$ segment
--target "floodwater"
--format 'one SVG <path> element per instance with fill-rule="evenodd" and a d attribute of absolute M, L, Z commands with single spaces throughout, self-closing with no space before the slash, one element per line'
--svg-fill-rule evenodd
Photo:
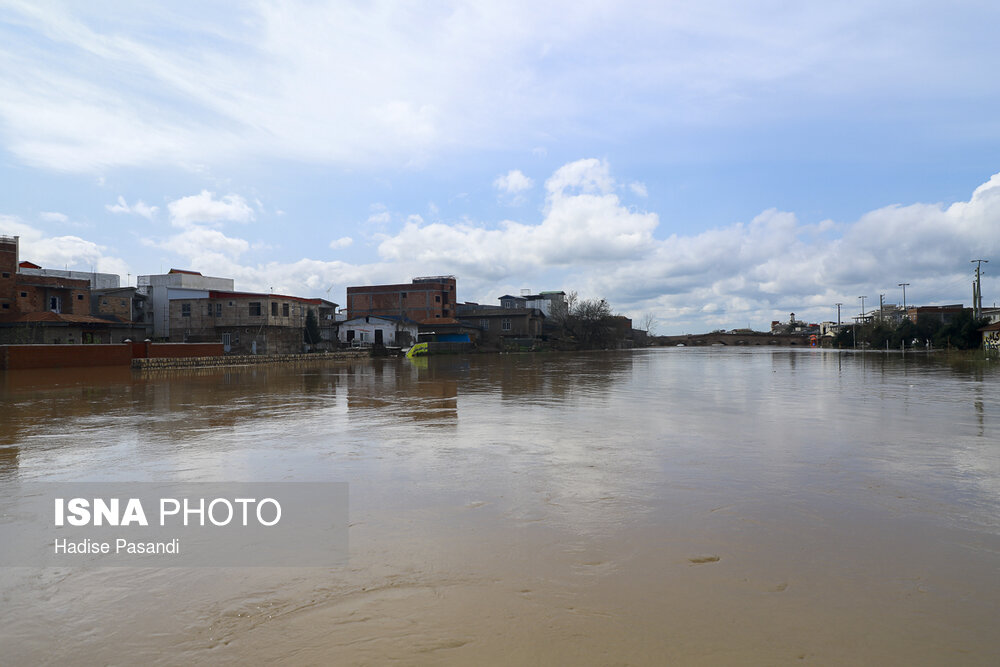
<path fill-rule="evenodd" d="M 679 348 L 575 355 L 442 357 L 318 366 L 182 371 L 143 377 L 121 369 L 0 374 L 0 494 L 9 495 L 24 481 L 334 481 L 350 483 L 350 558 L 340 568 L 34 568 L 0 568 L 0 664 L 300 664 L 861 665 L 995 665 L 1000 656 L 1000 364 L 955 363 L 920 355 L 845 354 L 819 350 Z"/>

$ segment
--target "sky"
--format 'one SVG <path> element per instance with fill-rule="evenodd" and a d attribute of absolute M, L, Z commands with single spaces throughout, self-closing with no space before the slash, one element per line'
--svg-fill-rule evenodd
<path fill-rule="evenodd" d="M 0 234 L 21 236 L 21 258 L 51 268 L 119 273 L 123 284 L 176 267 L 234 279 L 237 289 L 326 298 L 343 305 L 347 286 L 407 282 L 415 276 L 455 274 L 459 300 L 495 304 L 502 294 L 555 289 L 608 300 L 616 313 L 653 321 L 656 334 L 675 334 L 745 327 L 767 330 L 772 320 L 836 321 L 839 302 L 845 320 L 883 299 L 912 305 L 971 304 L 974 259 L 983 259 L 983 305 L 1000 301 L 1000 60 L 1000 5 L 994 2 L 599 2 L 324 2 L 319 0 L 274 2 L 61 2 L 0 0 Z"/>

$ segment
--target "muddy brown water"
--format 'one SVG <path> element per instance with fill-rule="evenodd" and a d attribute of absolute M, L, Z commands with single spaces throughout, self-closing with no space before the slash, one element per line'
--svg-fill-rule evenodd
<path fill-rule="evenodd" d="M 350 559 L 340 568 L 0 568 L 0 664 L 272 664 L 891 665 L 994 665 L 1000 661 L 1000 371 L 997 364 L 954 363 L 921 355 L 842 354 L 818 350 L 683 348 L 579 355 L 442 357 L 307 367 L 263 367 L 139 376 L 122 369 L 0 374 L 0 494 L 11 495 L 22 481 L 347 481 L 350 486 Z"/>

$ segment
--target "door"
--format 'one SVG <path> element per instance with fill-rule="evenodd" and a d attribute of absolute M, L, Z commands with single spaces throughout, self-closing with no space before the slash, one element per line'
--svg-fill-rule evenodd
<path fill-rule="evenodd" d="M 222 333 L 222 341 L 224 348 L 224 352 L 229 353 L 231 350 L 231 333 Z"/>
<path fill-rule="evenodd" d="M 376 345 L 383 345 L 383 333 L 384 333 L 382 329 L 375 329 L 374 336 L 374 341 Z"/>

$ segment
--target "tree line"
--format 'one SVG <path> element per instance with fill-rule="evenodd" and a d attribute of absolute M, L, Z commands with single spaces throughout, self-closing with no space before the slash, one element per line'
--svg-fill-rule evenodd
<path fill-rule="evenodd" d="M 971 309 L 964 309 L 947 322 L 943 322 L 939 317 L 931 315 L 919 315 L 916 323 L 905 317 L 897 326 L 883 319 L 843 328 L 834 339 L 834 346 L 839 348 L 866 347 L 881 349 L 922 348 L 926 347 L 964 349 L 975 349 L 981 345 L 982 335 L 978 330 L 991 322 L 988 318 L 975 318 Z"/>

